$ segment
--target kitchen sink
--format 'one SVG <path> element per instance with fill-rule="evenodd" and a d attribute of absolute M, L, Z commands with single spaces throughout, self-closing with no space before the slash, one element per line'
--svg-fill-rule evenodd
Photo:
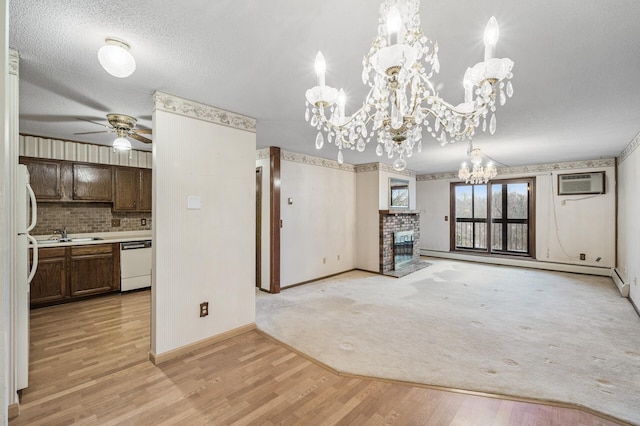
<path fill-rule="evenodd" d="M 97 237 L 83 237 L 81 238 L 70 238 L 69 241 L 72 242 L 83 242 L 92 241 L 103 240 L 103 238 Z"/>
<path fill-rule="evenodd" d="M 48 239 L 46 240 L 37 240 L 38 244 L 49 244 L 61 242 L 60 241 L 59 239 Z"/>

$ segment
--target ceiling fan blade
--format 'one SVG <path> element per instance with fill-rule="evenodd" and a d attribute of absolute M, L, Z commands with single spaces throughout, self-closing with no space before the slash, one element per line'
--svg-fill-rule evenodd
<path fill-rule="evenodd" d="M 91 120 L 83 118 L 77 117 L 75 118 L 78 120 L 84 121 L 88 122 L 101 126 L 109 128 L 111 128 L 111 126 Z"/>
<path fill-rule="evenodd" d="M 152 129 L 136 129 L 132 132 L 139 134 L 150 134 L 152 133 Z"/>
<path fill-rule="evenodd" d="M 130 133 L 129 136 L 130 137 L 133 139 L 137 140 L 144 143 L 151 144 L 152 142 L 153 141 L 149 139 L 139 135 L 135 133 Z"/>
<path fill-rule="evenodd" d="M 105 131 L 100 131 L 86 132 L 74 133 L 74 135 L 82 135 L 93 134 L 104 133 L 108 133 L 112 132 L 111 130 L 107 130 Z"/>

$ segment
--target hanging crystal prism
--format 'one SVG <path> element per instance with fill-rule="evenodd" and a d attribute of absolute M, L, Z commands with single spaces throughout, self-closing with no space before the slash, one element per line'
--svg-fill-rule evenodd
<path fill-rule="evenodd" d="M 318 119 L 316 115 L 314 114 L 311 119 L 311 121 L 310 123 L 312 127 L 316 127 L 318 124 Z"/>
<path fill-rule="evenodd" d="M 513 95 L 513 87 L 511 81 L 508 81 L 506 87 L 506 93 L 508 97 L 512 97 Z"/>
<path fill-rule="evenodd" d="M 338 154 L 338 155 L 337 159 L 339 164 L 343 164 L 344 161 L 342 151 L 340 150 Z"/>
<path fill-rule="evenodd" d="M 495 133 L 496 129 L 496 117 L 495 113 L 491 116 L 489 128 L 491 136 L 492 135 Z"/>
<path fill-rule="evenodd" d="M 397 158 L 396 158 L 393 163 L 393 168 L 397 171 L 401 171 L 405 169 L 406 167 L 406 162 L 401 156 Z"/>
<path fill-rule="evenodd" d="M 318 150 L 322 148 L 324 144 L 324 137 L 322 133 L 320 132 L 319 131 L 316 137 L 315 145 Z"/>
<path fill-rule="evenodd" d="M 310 112 L 308 108 L 307 107 L 305 114 L 305 121 L 307 121 L 308 122 L 310 118 Z"/>
<path fill-rule="evenodd" d="M 381 144 L 378 144 L 376 148 L 376 153 L 378 156 L 382 156 L 383 154 L 383 148 Z"/>

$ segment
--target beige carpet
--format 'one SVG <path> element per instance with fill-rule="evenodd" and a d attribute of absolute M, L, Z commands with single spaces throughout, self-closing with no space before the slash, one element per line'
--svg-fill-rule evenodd
<path fill-rule="evenodd" d="M 257 292 L 257 326 L 266 333 L 342 372 L 507 395 L 571 403 L 588 407 L 634 424 L 640 424 L 640 319 L 627 299 L 621 298 L 610 278 L 430 259 L 432 266 L 400 279 L 354 271 L 315 283 L 284 290 L 279 296 Z"/>

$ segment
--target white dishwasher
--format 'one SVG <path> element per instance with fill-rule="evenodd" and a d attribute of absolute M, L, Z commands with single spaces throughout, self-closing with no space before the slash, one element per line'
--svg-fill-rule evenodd
<path fill-rule="evenodd" d="M 121 243 L 121 257 L 120 261 L 121 265 L 121 291 L 128 291 L 136 289 L 151 287 L 152 251 L 152 245 L 150 240 L 134 241 Z"/>

